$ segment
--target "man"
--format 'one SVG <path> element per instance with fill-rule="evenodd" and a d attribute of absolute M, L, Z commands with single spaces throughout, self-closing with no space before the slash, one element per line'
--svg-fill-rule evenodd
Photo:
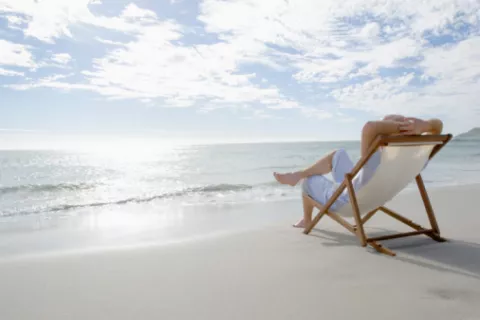
<path fill-rule="evenodd" d="M 354 164 L 347 153 L 344 149 L 340 149 L 331 152 L 306 169 L 296 172 L 283 174 L 275 172 L 274 177 L 279 183 L 294 186 L 303 178 L 302 190 L 321 204 L 325 204 L 333 194 L 339 184 L 343 181 L 345 174 L 350 172 L 353 168 Z M 424 120 L 412 117 L 407 117 L 400 115 L 389 115 L 378 121 L 368 121 L 363 127 L 361 135 L 361 157 L 366 156 L 369 148 L 378 135 L 415 135 L 427 133 L 428 134 L 440 134 L 443 129 L 443 124 L 441 120 L 437 119 Z M 381 150 L 377 150 L 352 181 L 354 189 L 358 190 L 368 182 L 373 175 L 380 162 L 380 156 Z M 312 210 L 309 208 L 304 208 L 304 215 L 303 219 L 296 223 L 295 227 L 303 228 L 310 224 L 312 217 Z M 331 207 L 332 211 L 348 202 L 348 194 L 345 190 Z M 323 175 L 331 173 L 334 181 L 330 180 Z M 304 206 L 309 205 L 304 202 Z"/>

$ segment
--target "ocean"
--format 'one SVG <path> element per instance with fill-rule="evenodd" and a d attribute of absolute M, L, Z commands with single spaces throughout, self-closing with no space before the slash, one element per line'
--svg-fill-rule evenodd
<path fill-rule="evenodd" d="M 278 185 L 271 174 L 275 171 L 284 172 L 297 170 L 306 167 L 331 150 L 342 147 L 346 149 L 355 161 L 359 156 L 359 142 L 310 142 L 206 145 L 152 145 L 149 149 L 136 150 L 98 151 L 92 152 L 84 151 L 0 150 L 0 219 L 6 220 L 21 216 L 42 216 L 43 218 L 113 208 L 119 210 L 128 205 L 130 210 L 138 204 L 144 210 L 174 203 L 182 206 L 223 205 L 234 205 L 244 203 L 273 202 L 299 198 L 301 188 Z M 480 141 L 457 141 L 453 140 L 434 159 L 424 171 L 424 179 L 429 187 L 475 183 L 480 181 Z"/>

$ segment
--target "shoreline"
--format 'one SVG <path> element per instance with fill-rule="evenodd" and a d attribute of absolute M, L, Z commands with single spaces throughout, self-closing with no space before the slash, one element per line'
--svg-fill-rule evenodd
<path fill-rule="evenodd" d="M 302 217 L 300 193 L 298 199 L 286 199 L 282 201 L 225 205 L 210 205 L 168 206 L 155 213 L 143 213 L 136 208 L 133 212 L 124 212 L 113 209 L 102 212 L 86 213 L 73 216 L 50 218 L 45 221 L 40 217 L 27 217 L 25 221 L 0 224 L 0 259 L 34 256 L 70 254 L 85 252 L 105 251 L 155 246 L 166 246 L 173 244 L 203 241 L 203 239 L 227 237 L 231 235 L 275 227 L 289 227 Z M 444 200 L 439 194 L 462 193 L 480 189 L 480 183 L 459 186 L 439 187 L 427 187 L 434 209 L 438 206 L 437 199 Z M 417 190 L 410 188 L 402 191 L 392 202 L 394 206 L 402 208 L 414 203 L 423 211 L 423 206 L 418 200 Z M 331 225 L 330 221 L 326 221 L 327 228 Z"/>

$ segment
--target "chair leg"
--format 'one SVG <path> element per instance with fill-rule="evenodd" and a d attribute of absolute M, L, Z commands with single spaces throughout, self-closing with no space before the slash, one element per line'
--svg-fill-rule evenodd
<path fill-rule="evenodd" d="M 354 226 L 349 223 L 338 215 L 325 209 L 326 208 L 317 203 L 312 199 L 304 194 L 303 198 L 304 204 L 304 210 L 310 210 L 310 206 L 313 206 L 313 209 L 318 208 L 320 211 L 317 216 L 319 221 L 324 215 L 328 215 L 332 219 L 337 222 L 349 231 L 355 235 L 359 238 L 358 229 Z M 385 254 L 391 256 L 396 256 L 395 252 L 374 241 L 370 241 L 365 245 L 369 245 L 374 248 L 377 252 Z M 376 209 L 368 215 L 373 216 L 378 209 Z M 361 225 L 366 222 L 363 219 Z M 308 234 L 307 229 L 303 233 Z"/>
<path fill-rule="evenodd" d="M 365 215 L 362 219 L 362 225 L 363 225 L 369 220 L 373 217 L 373 215 L 380 209 L 377 209 L 379 208 L 375 209 Z"/>
<path fill-rule="evenodd" d="M 410 220 L 399 214 L 390 209 L 383 206 L 379 208 L 379 209 L 391 217 L 405 224 L 418 231 L 425 231 L 426 229 Z M 428 233 L 424 234 L 426 235 L 434 240 L 439 242 L 443 242 L 447 240 L 441 237 L 433 231 L 432 233 Z"/>
<path fill-rule="evenodd" d="M 349 231 L 356 235 L 357 235 L 357 229 L 346 221 L 346 220 L 342 218 L 338 215 L 332 212 L 327 212 L 326 214 L 332 219 L 339 223 L 341 225 Z"/>
<path fill-rule="evenodd" d="M 340 184 L 340 185 L 329 199 L 326 204 L 322 204 L 320 211 L 313 219 L 309 226 L 304 230 L 304 234 L 309 234 L 314 227 L 318 222 L 326 213 L 337 199 L 346 187 L 345 181 Z"/>
<path fill-rule="evenodd" d="M 356 233 L 359 239 L 362 246 L 365 247 L 367 244 L 364 228 L 362 223 L 362 219 L 361 219 L 357 201 L 355 194 L 355 192 L 351 181 L 352 177 L 349 173 L 346 176 L 347 186 L 352 207 L 356 224 Z"/>
<path fill-rule="evenodd" d="M 375 242 L 369 242 L 369 246 L 370 245 L 378 252 L 391 256 L 396 256 L 396 253 L 388 248 L 387 248 L 382 245 Z"/>
<path fill-rule="evenodd" d="M 430 223 L 433 230 L 435 231 L 436 235 L 440 236 L 440 232 L 436 218 L 430 201 L 421 175 L 419 173 L 416 178 L 416 182 L 420 192 Z"/>

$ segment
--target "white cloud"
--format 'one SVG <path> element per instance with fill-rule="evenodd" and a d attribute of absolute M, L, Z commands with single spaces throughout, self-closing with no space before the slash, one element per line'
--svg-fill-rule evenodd
<path fill-rule="evenodd" d="M 28 21 L 24 18 L 24 17 L 16 15 L 8 15 L 4 17 L 7 20 L 9 28 L 18 30 L 22 30 L 21 26 Z"/>
<path fill-rule="evenodd" d="M 42 80 L 39 81 L 47 83 L 52 83 L 58 80 L 67 78 L 72 76 L 73 74 L 71 73 L 69 74 L 54 74 L 40 79 Z"/>
<path fill-rule="evenodd" d="M 23 72 L 19 72 L 11 70 L 3 69 L 5 68 L 0 68 L 0 76 L 23 76 L 24 74 Z"/>
<path fill-rule="evenodd" d="M 95 91 L 97 88 L 94 86 L 89 85 L 72 83 L 57 81 L 58 80 L 65 78 L 65 76 L 60 76 L 55 75 L 39 79 L 38 79 L 29 83 L 15 84 L 7 84 L 2 87 L 9 88 L 14 90 L 23 91 L 28 90 L 36 88 L 52 88 L 61 90 L 65 91 L 78 90 L 88 90 Z"/>
<path fill-rule="evenodd" d="M 93 60 L 93 70 L 83 72 L 86 82 L 82 84 L 61 84 L 57 81 L 40 81 L 36 83 L 9 87 L 21 90 L 37 86 L 92 90 L 112 99 L 161 99 L 166 106 L 188 107 L 197 103 L 227 106 L 245 103 L 259 103 L 274 108 L 295 108 L 297 103 L 282 96 L 277 87 L 271 86 L 264 88 L 254 85 L 251 81 L 257 75 L 237 72 L 240 64 L 260 60 L 259 51 L 266 50 L 265 46 L 258 46 L 254 43 L 250 44 L 248 39 L 244 39 L 239 43 L 226 43 L 204 44 L 190 47 L 180 46 L 171 42 L 182 38 L 179 25 L 169 22 L 155 22 L 157 23 L 142 26 L 133 40 L 110 52 L 102 58 Z M 129 16 L 146 16 L 136 11 Z"/>
<path fill-rule="evenodd" d="M 431 84 L 426 86 L 422 91 L 424 95 L 418 102 L 425 104 L 442 112 L 462 115 L 465 120 L 476 120 L 478 125 L 478 118 L 467 115 L 480 110 L 480 106 L 478 102 L 480 98 L 480 35 L 466 40 L 465 40 L 453 46 L 447 46 L 436 48 L 432 48 L 425 51 L 424 59 L 420 64 L 424 71 L 426 76 L 436 79 Z"/>
<path fill-rule="evenodd" d="M 478 0 L 382 1 L 373 0 L 357 1 L 256 1 L 233 1 L 207 0 L 202 2 L 200 19 L 206 24 L 207 31 L 221 33 L 224 39 L 233 42 L 242 37 L 249 37 L 265 44 L 274 44 L 286 49 L 261 52 L 270 60 L 289 67 L 294 71 L 293 78 L 302 84 L 317 83 L 325 94 L 336 99 L 333 103 L 345 108 L 358 109 L 377 115 L 389 112 L 408 112 L 415 115 L 424 114 L 440 114 L 458 121 L 462 118 L 455 113 L 458 103 L 465 112 L 479 109 L 480 92 L 478 83 L 480 68 L 477 64 L 480 48 L 472 38 L 451 46 L 431 49 L 425 37 L 431 36 L 448 35 L 460 41 L 470 35 L 462 30 L 471 30 L 470 34 L 480 33 L 480 4 Z M 415 69 L 416 76 L 411 72 L 405 75 L 399 75 L 399 68 Z M 312 111 L 308 109 L 303 112 L 309 116 Z M 350 84 L 352 80 L 358 84 Z"/>
<path fill-rule="evenodd" d="M 479 37 L 468 39 L 454 46 L 434 48 L 424 51 L 424 60 L 419 64 L 424 68 L 426 77 L 433 80 L 419 86 L 411 83 L 414 74 L 409 74 L 395 78 L 376 78 L 358 85 L 348 86 L 332 92 L 341 106 L 369 111 L 378 115 L 388 113 L 400 113 L 435 116 L 447 119 L 448 129 L 458 133 L 469 127 L 478 126 L 480 107 L 478 103 L 480 96 L 479 92 L 480 84 L 480 44 Z"/>
<path fill-rule="evenodd" d="M 125 43 L 116 41 L 113 41 L 105 39 L 99 37 L 95 37 L 95 40 L 99 42 L 104 44 L 117 46 L 121 46 L 125 45 Z"/>
<path fill-rule="evenodd" d="M 424 70 L 425 75 L 441 80 L 458 81 L 468 81 L 473 78 L 480 76 L 480 36 L 476 36 L 462 41 L 455 45 L 430 48 L 424 51 L 424 60 L 419 64 Z"/>
<path fill-rule="evenodd" d="M 139 8 L 138 6 L 132 3 L 130 3 L 123 11 L 121 15 L 121 17 L 129 19 L 146 19 L 144 20 L 152 19 L 156 19 L 157 15 L 153 11 Z"/>
<path fill-rule="evenodd" d="M 135 32 L 139 31 L 143 23 L 150 23 L 157 17 L 153 11 L 141 9 L 134 4 L 129 4 L 123 11 L 119 17 L 110 17 L 95 15 L 89 9 L 89 4 L 99 4 L 98 1 L 84 0 L 67 1 L 61 0 L 44 0 L 40 1 L 32 0 L 0 0 L 0 13 L 14 13 L 24 15 L 27 26 L 23 31 L 26 37 L 33 37 L 49 43 L 54 43 L 56 38 L 65 37 L 72 37 L 70 26 L 77 24 L 84 24 L 127 32 Z"/>
<path fill-rule="evenodd" d="M 362 28 L 361 33 L 362 36 L 368 39 L 376 39 L 379 35 L 381 30 L 379 24 L 375 22 L 370 22 L 372 23 L 368 23 Z"/>
<path fill-rule="evenodd" d="M 61 65 L 65 65 L 69 63 L 72 59 L 71 55 L 67 53 L 60 53 L 56 54 L 53 54 L 51 59 L 52 61 Z"/>
<path fill-rule="evenodd" d="M 332 96 L 344 107 L 353 108 L 378 113 L 392 113 L 400 107 L 406 112 L 415 111 L 411 109 L 410 100 L 418 95 L 408 91 L 409 82 L 414 78 L 414 74 L 408 74 L 403 76 L 394 78 L 382 78 L 378 77 L 362 83 L 348 86 L 332 91 Z"/>
<path fill-rule="evenodd" d="M 263 105 L 270 109 L 294 108 L 309 116 L 325 119 L 334 116 L 323 108 L 327 97 L 330 110 L 336 106 L 366 111 L 376 116 L 387 112 L 410 112 L 414 114 L 440 114 L 459 118 L 453 110 L 478 110 L 479 65 L 480 7 L 478 0 L 365 0 L 361 1 L 313 0 L 266 1 L 238 0 L 204 0 L 200 2 L 198 19 L 205 25 L 205 34 L 219 38 L 218 42 L 196 38 L 195 45 L 188 44 L 195 35 L 191 29 L 172 20 L 163 20 L 154 12 L 133 4 L 127 5 L 118 16 L 105 16 L 91 13 L 89 5 L 97 1 L 27 0 L 0 0 L 0 11 L 11 17 L 18 16 L 25 20 L 10 23 L 24 26 L 25 35 L 53 43 L 58 37 L 72 37 L 72 25 L 87 25 L 119 31 L 129 35 L 127 43 L 95 37 L 98 43 L 108 45 L 106 55 L 92 61 L 92 68 L 82 71 L 84 81 L 69 83 L 62 79 L 36 81 L 11 88 L 22 89 L 37 86 L 94 91 L 110 99 L 136 99 L 150 103 L 182 107 L 199 106 L 211 108 L 244 105 Z M 277 73 L 290 76 L 289 81 L 318 97 L 318 108 L 303 107 L 301 94 L 292 90 L 283 90 L 276 78 Z M 442 36 L 454 38 L 455 43 L 437 47 L 428 43 L 428 38 Z M 257 66 L 271 69 L 271 74 L 250 71 Z"/>
<path fill-rule="evenodd" d="M 360 84 L 347 86 L 337 90 L 332 91 L 332 95 L 340 102 L 342 106 L 370 111 L 378 114 L 396 112 L 403 112 L 415 114 L 436 114 L 448 117 L 457 117 L 462 120 L 467 120 L 468 114 L 480 109 L 478 103 L 480 96 L 478 88 L 480 88 L 480 37 L 477 36 L 463 41 L 455 45 L 445 46 L 423 50 L 423 60 L 418 64 L 424 72 L 422 80 L 435 79 L 420 86 L 410 84 L 414 77 L 411 73 L 397 78 L 378 77 Z"/>
<path fill-rule="evenodd" d="M 72 36 L 68 27 L 69 23 L 77 21 L 79 16 L 85 13 L 85 5 L 88 4 L 88 0 L 69 1 L 51 0 L 38 1 L 30 0 L 0 0 L 0 12 L 10 12 L 24 15 L 27 19 L 27 26 L 24 30 L 24 34 L 48 42 L 53 42 L 53 39 L 62 36 Z"/>
<path fill-rule="evenodd" d="M 6 40 L 0 39 L 0 65 L 5 65 L 21 67 L 26 67 L 30 68 L 35 67 L 35 63 L 29 50 L 25 45 L 14 43 Z"/>

